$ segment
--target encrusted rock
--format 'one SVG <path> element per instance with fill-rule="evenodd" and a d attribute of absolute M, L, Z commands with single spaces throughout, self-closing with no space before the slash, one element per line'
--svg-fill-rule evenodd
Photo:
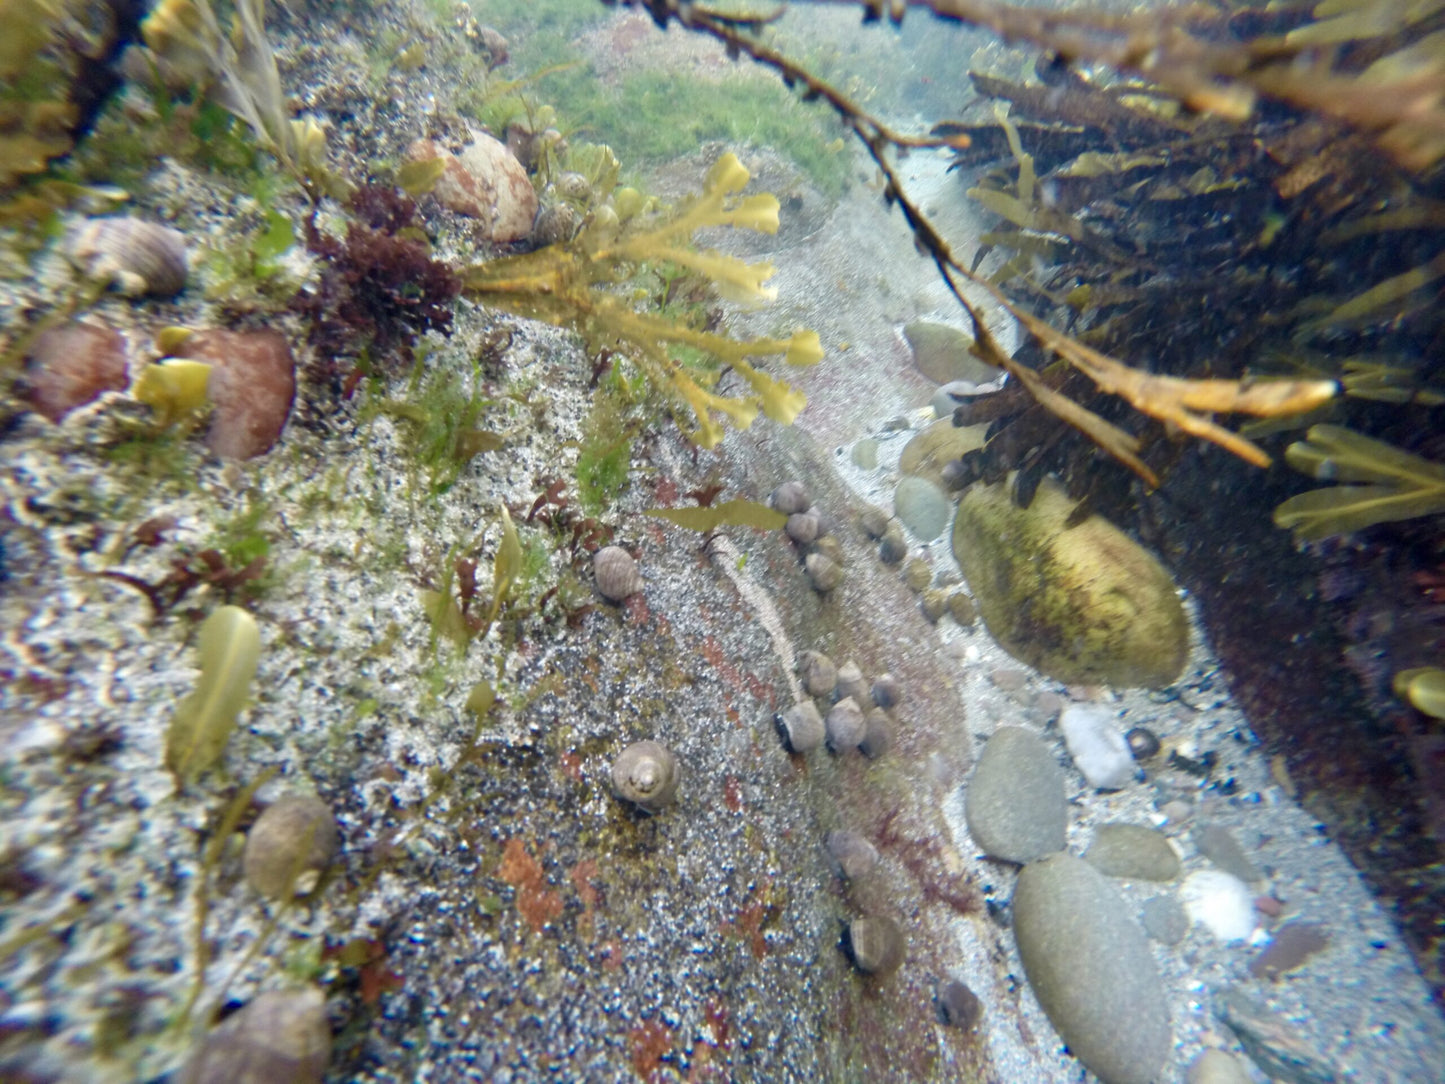
<path fill-rule="evenodd" d="M 38 336 L 28 352 L 20 393 L 36 412 L 57 424 L 73 410 L 94 400 L 106 391 L 123 389 L 127 382 L 127 351 L 125 338 L 114 329 L 88 322 L 74 322 L 47 330 Z"/>
<path fill-rule="evenodd" d="M 1158 687 L 1172 683 L 1183 669 L 1188 647 L 1188 625 L 1173 582 L 1154 557 L 1097 515 L 1071 527 L 1066 523 L 1076 504 L 1051 482 L 1040 485 L 1028 510 L 1016 507 L 1007 483 L 972 486 L 961 500 L 951 542 L 985 624 L 1007 652 L 1065 683 Z"/>
<path fill-rule="evenodd" d="M 441 158 L 446 165 L 432 192 L 438 201 L 454 212 L 479 220 L 483 225 L 485 237 L 495 242 L 506 243 L 521 240 L 531 233 L 538 206 L 536 192 L 522 165 L 503 143 L 482 132 L 456 156 L 430 139 L 417 140 L 407 151 L 409 160 L 420 161 Z"/>
<path fill-rule="evenodd" d="M 230 459 L 248 459 L 267 452 L 277 443 L 288 419 L 295 396 L 295 359 L 283 334 L 271 328 L 249 330 L 203 329 L 185 338 L 182 349 L 186 357 L 212 365 L 206 393 L 213 407 L 205 441 L 216 454 Z"/>

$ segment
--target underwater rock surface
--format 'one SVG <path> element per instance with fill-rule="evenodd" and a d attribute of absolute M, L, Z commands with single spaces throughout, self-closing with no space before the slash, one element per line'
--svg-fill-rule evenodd
<path fill-rule="evenodd" d="M 1087 863 L 1069 854 L 1057 854 L 1028 865 L 1021 874 L 1013 899 L 1014 926 L 1020 955 L 1032 989 L 1054 1026 L 1076 1056 L 1107 1084 L 1149 1084 L 1156 1080 L 1170 1048 L 1171 1034 L 1162 984 L 1149 945 L 1122 900 L 1104 876 Z"/>
<path fill-rule="evenodd" d="M 974 485 L 961 500 L 953 532 L 953 548 L 988 630 L 1010 654 L 1058 680 L 1070 683 L 1162 687 L 1177 679 L 1189 647 L 1187 623 L 1172 580 L 1156 558 L 1096 514 L 1074 527 L 1065 527 L 1075 504 L 1054 484 L 1041 484 L 1029 509 L 1015 507 L 1007 482 L 990 486 Z"/>

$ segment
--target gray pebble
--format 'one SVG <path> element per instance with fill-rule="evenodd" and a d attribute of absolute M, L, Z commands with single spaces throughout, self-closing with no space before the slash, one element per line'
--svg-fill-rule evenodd
<path fill-rule="evenodd" d="M 1179 877 L 1181 870 L 1180 859 L 1165 836 L 1153 829 L 1145 826 L 1115 823 L 1102 825 L 1097 830 L 1085 856 L 1086 860 L 1106 875 L 1130 880 L 1172 881 Z"/>
<path fill-rule="evenodd" d="M 1164 945 L 1176 945 L 1185 938 L 1190 925 L 1189 918 L 1182 904 L 1174 896 L 1157 896 L 1144 902 L 1141 912 L 1143 926 L 1151 938 Z"/>
<path fill-rule="evenodd" d="M 851 453 L 852 462 L 861 469 L 871 471 L 877 469 L 879 442 L 872 438 L 864 438 L 854 443 Z"/>
<path fill-rule="evenodd" d="M 1262 875 L 1231 832 L 1222 825 L 1210 824 L 1196 827 L 1190 836 L 1199 851 L 1213 862 L 1215 866 L 1249 884 L 1257 883 L 1263 880 Z"/>
<path fill-rule="evenodd" d="M 977 846 L 990 856 L 1022 864 L 1064 848 L 1067 814 L 1063 773 L 1047 746 L 1031 732 L 1019 727 L 1002 727 L 988 740 L 965 792 L 965 812 L 968 828 Z"/>
<path fill-rule="evenodd" d="M 931 541 L 942 535 L 947 527 L 952 504 L 938 486 L 924 478 L 910 476 L 901 480 L 895 492 L 895 511 L 897 516 L 913 535 L 923 541 Z"/>

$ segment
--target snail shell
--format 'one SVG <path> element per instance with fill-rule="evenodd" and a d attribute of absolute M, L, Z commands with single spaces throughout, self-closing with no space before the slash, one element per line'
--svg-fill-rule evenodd
<path fill-rule="evenodd" d="M 649 813 L 656 813 L 673 802 L 681 776 L 681 769 L 678 760 L 668 748 L 654 741 L 644 740 L 626 747 L 612 764 L 612 781 L 617 795 Z"/>
<path fill-rule="evenodd" d="M 553 186 L 557 194 L 563 198 L 581 203 L 589 203 L 592 198 L 592 187 L 587 177 L 579 172 L 571 171 L 566 171 L 557 176 Z"/>
<path fill-rule="evenodd" d="M 843 568 L 830 558 L 820 553 L 811 553 L 805 560 L 805 569 L 814 589 L 820 593 L 826 593 L 835 589 L 841 584 L 843 577 Z"/>
<path fill-rule="evenodd" d="M 603 596 L 612 602 L 620 602 L 643 589 L 643 581 L 635 561 L 629 553 L 620 546 L 611 545 L 599 549 L 593 558 L 593 570 L 598 589 Z"/>
<path fill-rule="evenodd" d="M 820 532 L 820 522 L 817 516 L 808 512 L 790 514 L 784 529 L 790 538 L 802 545 L 810 544 L 817 538 Z"/>
<path fill-rule="evenodd" d="M 837 684 L 837 668 L 829 657 L 817 651 L 806 651 L 800 656 L 798 670 L 806 690 L 812 696 L 827 698 L 831 696 Z"/>
<path fill-rule="evenodd" d="M 930 623 L 937 623 L 948 610 L 949 602 L 949 596 L 946 589 L 938 588 L 931 588 L 924 591 L 921 596 L 921 611 Z"/>
<path fill-rule="evenodd" d="M 881 539 L 887 530 L 890 523 L 890 516 L 882 509 L 872 505 L 866 505 L 859 514 L 859 522 L 866 534 L 872 539 Z"/>
<path fill-rule="evenodd" d="M 950 614 L 961 627 L 972 628 L 976 620 L 977 612 L 973 599 L 963 590 L 956 590 L 948 598 L 947 603 Z"/>
<path fill-rule="evenodd" d="M 339 837 L 334 817 L 325 803 L 313 795 L 292 794 L 284 796 L 265 809 L 248 832 L 243 855 L 243 870 L 246 881 L 264 897 L 278 901 L 314 891 L 323 872 L 339 852 Z"/>
<path fill-rule="evenodd" d="M 841 752 L 858 747 L 866 735 L 866 719 L 857 702 L 850 697 L 841 700 L 831 708 L 824 722 L 828 743 L 835 752 Z"/>
<path fill-rule="evenodd" d="M 1129 730 L 1124 737 L 1134 759 L 1140 761 L 1148 759 L 1158 754 L 1161 749 L 1161 743 L 1158 737 L 1150 730 L 1144 727 L 1136 727 Z"/>
<path fill-rule="evenodd" d="M 976 1027 L 981 1018 L 983 1010 L 981 1001 L 966 984 L 958 980 L 952 980 L 938 988 L 937 1005 L 941 1021 L 947 1025 L 968 1031 Z"/>
<path fill-rule="evenodd" d="M 185 288 L 189 270 L 185 238 L 179 231 L 149 221 L 116 215 L 87 221 L 75 231 L 69 249 L 70 259 L 88 275 L 109 282 L 114 289 L 128 296 L 172 297 Z"/>
<path fill-rule="evenodd" d="M 904 581 L 910 589 L 916 593 L 920 593 L 931 585 L 933 574 L 933 570 L 927 561 L 921 557 L 916 557 L 909 560 L 904 566 L 903 573 Z"/>
<path fill-rule="evenodd" d="M 331 1052 L 331 1036 L 322 992 L 315 988 L 262 993 L 207 1034 L 179 1077 L 181 1084 L 234 1084 L 239 1081 L 284 1081 L 290 1084 L 317 1084 L 324 1079 Z"/>
<path fill-rule="evenodd" d="M 780 484 L 770 495 L 770 504 L 777 511 L 787 515 L 806 512 L 811 505 L 811 500 L 804 486 L 798 481 L 790 481 Z"/>
<path fill-rule="evenodd" d="M 825 841 L 826 848 L 839 873 L 848 880 L 855 880 L 869 872 L 878 863 L 879 855 L 873 844 L 858 832 L 850 830 L 836 830 L 829 833 Z"/>
<path fill-rule="evenodd" d="M 906 946 L 903 934 L 896 922 L 884 916 L 868 915 L 853 919 L 848 926 L 848 943 L 849 953 L 856 967 L 864 973 L 885 976 L 896 970 L 903 962 Z"/>
<path fill-rule="evenodd" d="M 901 683 L 890 673 L 884 673 L 876 678 L 872 685 L 871 692 L 873 701 L 878 707 L 888 709 L 896 707 L 901 699 Z"/>
<path fill-rule="evenodd" d="M 885 711 L 880 708 L 874 708 L 865 715 L 865 734 L 859 745 L 860 751 L 871 760 L 883 755 L 893 746 L 895 739 L 895 729 L 892 721 Z"/>
<path fill-rule="evenodd" d="M 841 544 L 834 536 L 826 534 L 826 527 L 821 516 L 819 518 L 819 535 L 810 546 L 808 552 L 812 554 L 818 554 L 828 558 L 841 567 L 845 565 L 846 561 Z"/>
<path fill-rule="evenodd" d="M 955 459 L 947 462 L 940 468 L 940 478 L 946 491 L 951 491 L 961 489 L 968 483 L 970 472 L 961 459 Z"/>
<path fill-rule="evenodd" d="M 880 539 L 879 552 L 880 559 L 886 564 L 895 565 L 901 562 L 907 554 L 908 546 L 898 522 L 894 521 L 889 523 L 887 528 Z"/>
<path fill-rule="evenodd" d="M 788 749 L 794 753 L 806 753 L 816 748 L 823 743 L 825 736 L 825 724 L 815 704 L 810 700 L 805 700 L 794 705 L 780 715 L 780 723 Z"/>
<path fill-rule="evenodd" d="M 855 661 L 849 660 L 837 668 L 837 694 L 839 698 L 852 698 L 861 706 L 868 702 L 868 688 L 860 668 Z"/>

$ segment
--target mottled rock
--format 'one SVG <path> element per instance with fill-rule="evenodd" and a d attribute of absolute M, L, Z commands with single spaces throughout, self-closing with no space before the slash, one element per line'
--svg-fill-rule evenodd
<path fill-rule="evenodd" d="M 28 351 L 20 393 L 34 411 L 58 424 L 70 411 L 93 401 L 106 391 L 123 389 L 127 382 L 127 350 L 125 338 L 115 329 L 88 322 L 74 322 L 41 332 Z"/>
<path fill-rule="evenodd" d="M 920 477 L 932 482 L 943 492 L 947 489 L 942 476 L 943 466 L 968 452 L 984 446 L 988 426 L 955 427 L 949 419 L 934 422 L 910 439 L 900 456 L 899 471 L 901 475 Z"/>
<path fill-rule="evenodd" d="M 1019 877 L 1012 904 L 1014 930 L 1022 963 L 1034 995 L 1074 1055 L 1106 1084 L 1153 1084 L 1160 1074 L 1172 1043 L 1165 993 L 1147 940 L 1112 884 L 1088 863 L 1063 852 L 1025 866 Z"/>
<path fill-rule="evenodd" d="M 904 326 L 904 335 L 912 350 L 914 363 L 921 373 L 937 384 L 946 384 L 952 381 L 967 381 L 976 385 L 993 381 L 1001 374 L 999 370 L 980 361 L 969 352 L 973 345 L 972 340 L 960 330 L 947 325 L 925 321 L 916 321 Z"/>
<path fill-rule="evenodd" d="M 214 405 L 205 442 L 220 457 L 245 460 L 265 453 L 277 443 L 289 417 L 296 387 L 294 358 L 284 335 L 271 328 L 248 330 L 207 329 L 195 332 L 184 341 L 185 357 L 212 364 L 206 395 Z"/>
<path fill-rule="evenodd" d="M 900 482 L 895 492 L 895 511 L 898 518 L 914 536 L 925 542 L 938 538 L 946 529 L 952 505 L 939 486 L 922 478 L 905 477 Z"/>
<path fill-rule="evenodd" d="M 521 240 L 531 232 L 538 205 L 537 195 L 522 165 L 503 143 L 486 134 L 477 134 L 473 142 L 454 155 L 431 140 L 418 140 L 408 149 L 407 156 L 412 162 L 441 158 L 445 163 L 443 172 L 432 193 L 447 209 L 482 222 L 486 238 L 500 244 Z"/>
<path fill-rule="evenodd" d="M 1171 683 L 1180 673 L 1187 654 L 1188 630 L 1184 612 L 1168 574 L 1151 555 L 1097 515 L 1066 528 L 1074 503 L 1053 483 L 1041 484 L 1029 509 L 1016 508 L 1007 483 L 971 486 L 961 501 L 952 536 L 953 548 L 986 626 L 1007 652 L 1065 683 L 1158 687 Z"/>
<path fill-rule="evenodd" d="M 1167 838 L 1161 833 L 1151 828 L 1138 825 L 1113 823 L 1102 825 L 1097 829 L 1085 857 L 1093 866 L 1109 876 L 1131 880 L 1172 881 L 1179 877 L 1181 870 L 1180 860 Z"/>
<path fill-rule="evenodd" d="M 1174 896 L 1158 896 L 1145 901 L 1141 909 L 1142 923 L 1149 936 L 1164 945 L 1177 945 L 1187 935 L 1190 923 L 1189 918 L 1181 903 Z"/>
<path fill-rule="evenodd" d="M 1263 880 L 1262 875 L 1232 833 L 1224 825 L 1208 824 L 1197 827 L 1191 834 L 1191 838 L 1198 850 L 1220 869 L 1249 884 L 1254 884 Z"/>
<path fill-rule="evenodd" d="M 1103 790 L 1120 790 L 1135 780 L 1136 766 L 1124 736 L 1115 725 L 1116 713 L 1101 705 L 1076 703 L 1065 706 L 1060 714 L 1058 722 L 1071 758 L 1091 787 Z"/>
<path fill-rule="evenodd" d="M 1031 732 L 1019 727 L 1002 727 L 988 740 L 964 795 L 966 820 L 973 840 L 985 854 L 1021 864 L 1064 848 L 1067 813 L 1063 774 L 1048 747 Z"/>

